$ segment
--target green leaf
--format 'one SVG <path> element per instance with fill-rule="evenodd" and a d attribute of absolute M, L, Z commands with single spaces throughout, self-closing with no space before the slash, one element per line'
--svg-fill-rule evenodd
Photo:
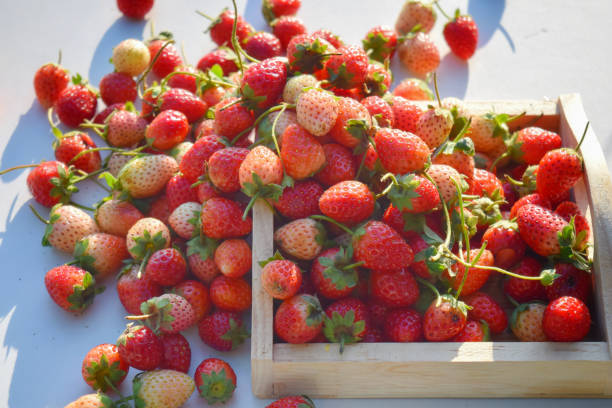
<path fill-rule="evenodd" d="M 311 42 L 308 38 L 304 42 L 296 44 L 296 50 L 293 54 L 293 60 L 291 64 L 291 70 L 297 72 L 311 74 L 324 68 L 325 62 L 329 59 L 328 46 L 317 38 Z"/>
<path fill-rule="evenodd" d="M 391 202 L 398 210 L 403 212 L 406 210 L 410 211 L 414 208 L 413 205 L 412 200 L 421 196 L 416 190 L 421 184 L 420 180 L 416 179 L 412 173 L 396 177 L 398 183 L 393 183 L 390 189 L 387 193 L 387 196 Z"/>
<path fill-rule="evenodd" d="M 205 260 L 213 256 L 216 249 L 220 243 L 218 240 L 210 238 L 202 234 L 190 239 L 187 243 L 187 256 L 198 254 L 201 260 Z"/>
<path fill-rule="evenodd" d="M 348 89 L 353 88 L 354 84 L 352 80 L 355 75 L 347 70 L 346 63 L 342 63 L 336 72 L 327 66 L 328 76 L 328 81 L 334 86 L 338 88 L 344 89 Z"/>
<path fill-rule="evenodd" d="M 261 268 L 262 267 L 263 268 L 264 267 L 269 263 L 275 260 L 283 260 L 285 259 L 277 249 L 272 257 L 269 258 L 258 262 Z"/>

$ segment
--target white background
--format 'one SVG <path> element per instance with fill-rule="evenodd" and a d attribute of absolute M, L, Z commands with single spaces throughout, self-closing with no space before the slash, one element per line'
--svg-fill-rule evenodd
<path fill-rule="evenodd" d="M 606 152 L 610 152 L 612 140 L 609 96 L 612 92 L 610 47 L 612 2 L 601 0 L 580 1 L 480 0 L 463 1 L 441 0 L 441 4 L 450 14 L 457 5 L 472 14 L 480 27 L 480 47 L 468 65 L 449 54 L 441 34 L 443 23 L 439 18 L 433 34 L 443 57 L 439 72 L 441 95 L 471 99 L 509 99 L 553 97 L 561 93 L 578 92 L 582 94 L 587 115 Z M 82 317 L 74 318 L 56 307 L 45 292 L 42 278 L 47 270 L 68 260 L 66 256 L 38 245 L 44 228 L 32 215 L 26 205 L 31 201 L 25 183 L 27 172 L 15 172 L 0 178 L 0 407 L 60 407 L 90 390 L 80 378 L 81 359 L 91 347 L 103 342 L 114 342 L 124 326 L 123 311 L 111 281 L 108 289 Z M 120 17 L 113 0 L 30 0 L 12 1 L 2 0 L 0 10 L 0 36 L 3 40 L 0 66 L 0 168 L 53 158 L 51 147 L 52 137 L 43 111 L 35 100 L 31 83 L 35 70 L 44 63 L 55 60 L 59 47 L 63 52 L 63 65 L 96 83 L 113 68 L 108 61 L 114 46 L 127 37 L 148 38 L 150 22 L 132 22 Z M 380 0 L 365 2 L 350 0 L 304 0 L 299 15 L 311 30 L 329 28 L 350 43 L 358 42 L 370 27 L 380 24 L 393 25 L 402 0 Z M 207 23 L 193 12 L 196 8 L 215 16 L 229 1 L 180 1 L 159 0 L 150 15 L 158 31 L 170 29 L 184 46 L 188 61 L 195 65 L 200 57 L 213 48 L 209 36 L 202 33 Z M 267 402 L 255 398 L 250 391 L 249 345 L 245 345 L 235 352 L 223 354 L 211 350 L 200 341 L 195 330 L 187 332 L 193 351 L 191 374 L 202 359 L 215 355 L 228 360 L 238 374 L 238 389 L 227 407 L 264 407 Z M 462 400 L 451 403 L 457 407 L 497 405 L 501 406 L 538 407 L 609 406 L 606 401 L 544 400 Z M 450 402 L 435 400 L 318 400 L 317 407 L 369 407 L 376 404 L 387 407 L 436 407 Z M 265 27 L 259 11 L 260 0 L 242 0 L 239 5 L 255 28 Z M 205 405 L 195 394 L 186 406 L 192 407 Z M 394 64 L 396 79 L 407 74 Z"/>

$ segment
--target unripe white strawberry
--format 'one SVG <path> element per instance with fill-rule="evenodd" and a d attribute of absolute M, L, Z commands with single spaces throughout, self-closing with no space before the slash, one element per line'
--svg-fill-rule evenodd
<path fill-rule="evenodd" d="M 447 138 L 453 126 L 453 119 L 452 114 L 448 110 L 440 108 L 434 108 L 428 110 L 421 115 L 417 123 L 416 129 L 416 133 L 432 150 L 441 145 Z"/>
<path fill-rule="evenodd" d="M 193 146 L 193 142 L 186 141 L 180 143 L 171 149 L 170 154 L 176 161 L 179 164 L 182 159 L 182 158 L 187 151 Z"/>
<path fill-rule="evenodd" d="M 284 252 L 298 259 L 305 260 L 312 260 L 321 252 L 322 246 L 319 242 L 321 241 L 319 237 L 324 233 L 323 227 L 315 220 L 308 218 L 303 218 L 288 223 L 276 230 L 274 234 L 274 240 Z"/>
<path fill-rule="evenodd" d="M 410 32 L 417 24 L 421 24 L 421 30 L 427 33 L 430 32 L 434 25 L 436 20 L 436 14 L 433 8 L 433 3 L 429 2 L 429 3 L 419 0 L 407 0 L 404 4 L 397 18 L 395 26 L 396 31 L 401 35 L 404 35 Z"/>
<path fill-rule="evenodd" d="M 144 72 L 148 65 L 149 65 L 151 56 L 147 46 L 143 42 L 136 39 L 126 39 L 120 43 L 113 49 L 112 60 L 115 70 L 132 76 L 137 76 Z"/>
<path fill-rule="evenodd" d="M 166 225 L 156 218 L 147 217 L 139 220 L 130 228 L 126 236 L 127 249 L 131 256 L 136 260 L 142 260 L 148 253 L 150 254 L 157 250 L 170 247 L 170 233 Z"/>
<path fill-rule="evenodd" d="M 428 34 L 420 32 L 400 44 L 397 49 L 398 56 L 403 65 L 415 74 L 423 76 L 434 71 L 438 68 L 440 61 L 440 55 L 437 47 Z"/>
<path fill-rule="evenodd" d="M 434 180 L 439 191 L 444 201 L 448 203 L 451 200 L 457 195 L 457 190 L 455 185 L 452 180 L 454 180 L 461 186 L 463 191 L 465 191 L 466 185 L 465 181 L 462 178 L 460 173 L 452 167 L 442 164 L 432 164 L 426 173 Z"/>
<path fill-rule="evenodd" d="M 335 98 L 331 93 L 318 89 L 311 89 L 301 93 L 298 98 L 296 104 L 297 121 L 302 127 L 315 136 L 323 136 L 329 132 L 335 124 L 339 111 L 339 107 Z"/>
<path fill-rule="evenodd" d="M 138 401 L 142 401 L 142 406 L 149 408 L 179 408 L 187 401 L 192 394 L 195 388 L 195 384 L 192 378 L 187 374 L 177 371 L 167 369 L 157 370 L 144 372 L 135 377 L 134 382 L 135 396 Z"/>
<path fill-rule="evenodd" d="M 176 234 L 185 239 L 189 239 L 193 237 L 195 232 L 199 232 L 196 228 L 196 224 L 198 220 L 202 206 L 200 203 L 194 202 L 186 202 L 177 207 L 171 214 L 168 221 L 170 225 Z"/>
<path fill-rule="evenodd" d="M 476 152 L 489 153 L 497 151 L 503 147 L 505 148 L 504 138 L 500 136 L 494 136 L 494 132 L 496 125 L 491 115 L 478 115 L 476 116 L 472 116 L 470 126 L 466 134 L 468 136 L 473 140 Z"/>
<path fill-rule="evenodd" d="M 103 394 L 87 394 L 80 397 L 76 400 L 68 404 L 63 408 L 101 408 L 109 406 L 109 404 L 112 404 L 112 400 L 108 397 Z"/>
<path fill-rule="evenodd" d="M 298 97 L 302 92 L 304 88 L 317 87 L 318 81 L 314 76 L 307 74 L 301 74 L 293 77 L 289 79 L 285 85 L 282 96 L 284 101 L 290 104 L 296 104 Z"/>
<path fill-rule="evenodd" d="M 520 341 L 535 342 L 548 341 L 542 327 L 543 316 L 546 309 L 546 305 L 534 303 L 519 305 L 512 315 L 510 327 L 514 334 Z"/>
<path fill-rule="evenodd" d="M 127 192 L 134 198 L 146 198 L 151 197 L 161 192 L 170 178 L 178 171 L 178 165 L 175 159 L 169 156 L 161 154 L 134 158 L 125 165 L 119 173 L 117 177 L 121 184 L 121 189 Z"/>
<path fill-rule="evenodd" d="M 84 211 L 76 207 L 69 205 L 58 205 L 51 210 L 47 228 L 43 237 L 43 246 L 49 245 L 61 251 L 71 254 L 73 253 L 76 243 L 84 237 L 99 231 L 97 224 L 91 216 Z"/>
<path fill-rule="evenodd" d="M 127 164 L 132 158 L 133 160 L 134 156 L 122 154 L 115 152 L 111 154 L 108 163 L 108 171 L 115 177 L 117 177 L 119 173 L 126 163 Z"/>

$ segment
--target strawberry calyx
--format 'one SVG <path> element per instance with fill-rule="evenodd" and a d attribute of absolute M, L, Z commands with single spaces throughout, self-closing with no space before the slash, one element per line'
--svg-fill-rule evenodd
<path fill-rule="evenodd" d="M 213 239 L 205 235 L 200 232 L 197 236 L 191 239 L 187 243 L 187 256 L 190 256 L 196 254 L 200 257 L 201 260 L 205 260 L 213 256 L 216 249 L 220 244 L 219 240 Z"/>
<path fill-rule="evenodd" d="M 537 180 L 538 165 L 529 165 L 525 170 L 522 176 L 521 181 L 516 180 L 506 174 L 505 177 L 507 181 L 515 187 L 520 196 L 524 196 L 535 192 L 537 188 L 536 182 Z"/>
<path fill-rule="evenodd" d="M 129 339 L 134 338 L 136 333 L 141 330 L 144 326 L 139 324 L 135 325 L 133 324 L 135 323 L 127 323 L 126 328 L 119 337 L 116 344 L 118 346 L 125 346 Z"/>
<path fill-rule="evenodd" d="M 353 151 L 353 155 L 365 154 L 370 142 L 374 147 L 375 144 L 370 135 L 371 127 L 367 121 L 363 119 L 351 119 L 346 122 L 345 130 L 350 133 L 353 137 L 359 141 L 359 142 Z"/>
<path fill-rule="evenodd" d="M 332 70 L 331 68 L 327 67 L 328 77 L 326 83 L 330 84 L 337 88 L 344 89 L 350 89 L 354 87 L 354 83 L 353 78 L 356 75 L 347 69 L 346 63 L 344 62 L 338 67 L 336 71 Z"/>
<path fill-rule="evenodd" d="M 363 90 L 365 95 L 369 96 L 373 95 L 382 96 L 388 93 L 388 87 L 385 83 L 386 78 L 384 74 L 378 71 L 375 71 L 370 74 L 368 74 L 363 84 Z M 385 69 L 387 69 L 387 63 L 388 59 L 385 64 Z"/>
<path fill-rule="evenodd" d="M 368 56 L 372 59 L 380 62 L 384 62 L 394 52 L 394 48 L 388 44 L 391 42 L 391 38 L 387 37 L 381 31 L 376 33 L 368 33 L 365 39 L 362 40 L 363 49 L 367 52 Z"/>
<path fill-rule="evenodd" d="M 384 181 L 391 179 L 391 182 L 388 187 L 379 194 L 378 194 L 376 198 L 386 196 L 397 209 L 403 212 L 405 210 L 413 210 L 413 205 L 412 200 L 421 197 L 421 196 L 416 190 L 421 184 L 420 180 L 416 179 L 414 174 L 410 173 L 402 175 L 395 175 L 391 173 L 387 173 L 379 180 Z"/>
<path fill-rule="evenodd" d="M 242 324 L 238 325 L 234 319 L 230 318 L 229 323 L 230 327 L 220 338 L 227 341 L 231 341 L 232 345 L 230 350 L 233 350 L 242 344 L 247 339 L 251 336 L 249 332 Z"/>
<path fill-rule="evenodd" d="M 355 321 L 355 312 L 352 310 L 348 310 L 343 317 L 337 310 L 333 312 L 331 318 L 327 316 L 325 317 L 324 322 L 323 333 L 329 341 L 340 344 L 340 353 L 343 353 L 345 344 L 350 344 L 358 342 L 362 340 L 361 334 L 365 328 L 365 321 L 363 320 Z"/>
<path fill-rule="evenodd" d="M 328 53 L 328 45 L 321 42 L 319 38 L 315 38 L 311 43 L 308 39 L 304 42 L 296 45 L 296 50 L 293 55 L 294 60 L 290 63 L 291 70 L 295 72 L 312 74 L 324 68 L 325 62 L 332 55 L 340 55 L 337 53 Z"/>
<path fill-rule="evenodd" d="M 558 232 L 557 236 L 560 247 L 560 251 L 558 255 L 554 255 L 552 259 L 558 262 L 569 263 L 581 270 L 590 271 L 592 267 L 592 261 L 585 250 L 580 250 L 577 248 L 579 244 L 583 242 L 586 237 L 587 231 L 584 230 L 576 233 L 575 222 L 575 216 L 572 216 L 568 225 L 564 226 L 562 230 Z"/>
<path fill-rule="evenodd" d="M 479 226 L 489 226 L 501 220 L 502 218 L 501 212 L 499 206 L 505 202 L 501 194 L 499 189 L 496 189 L 490 197 L 486 195 L 486 194 L 482 197 L 466 201 L 465 207 L 470 211 L 472 215 L 476 217 L 478 227 Z"/>
<path fill-rule="evenodd" d="M 172 329 L 172 323 L 176 319 L 171 314 L 173 306 L 169 299 L 160 297 L 154 297 L 143 302 L 140 306 L 140 308 L 142 315 L 130 316 L 124 317 L 129 320 L 139 320 L 156 334 L 158 334 L 162 331 L 168 331 Z"/>
<path fill-rule="evenodd" d="M 451 229 L 453 236 L 460 240 L 464 232 L 463 228 L 465 227 L 465 230 L 470 238 L 476 234 L 477 230 L 480 220 L 479 216 L 468 210 L 466 205 L 463 211 L 463 217 L 460 211 L 459 207 L 454 207 L 450 212 L 452 228 Z M 483 217 L 486 217 L 485 210 L 483 209 Z M 487 205 L 485 202 L 483 205 Z M 462 226 L 462 222 L 464 223 Z"/>
<path fill-rule="evenodd" d="M 220 372 L 212 371 L 209 373 L 202 373 L 201 377 L 202 385 L 198 389 L 199 395 L 206 400 L 208 404 L 225 403 L 231 398 L 236 387 L 232 380 L 227 375 L 225 368 L 222 368 Z"/>
<path fill-rule="evenodd" d="M 273 10 L 273 7 L 269 0 L 263 0 L 262 2 L 262 6 L 261 11 L 263 16 L 265 20 L 268 25 L 274 20 L 277 18 Z"/>
<path fill-rule="evenodd" d="M 305 321 L 308 326 L 316 326 L 320 325 L 324 318 L 324 312 L 319 301 L 317 297 L 310 295 L 304 294 L 300 296 L 307 305 L 306 316 Z"/>
<path fill-rule="evenodd" d="M 73 255 L 74 259 L 73 263 L 90 272 L 95 275 L 99 273 L 98 272 L 93 265 L 96 260 L 94 257 L 88 254 L 89 239 L 86 237 L 78 241 L 75 245 Z"/>
<path fill-rule="evenodd" d="M 245 221 L 249 212 L 257 199 L 268 199 L 275 202 L 279 200 L 283 192 L 286 187 L 292 187 L 294 184 L 294 180 L 286 174 L 284 176 L 281 185 L 273 183 L 267 184 L 263 183 L 262 179 L 254 172 L 252 172 L 253 183 L 246 182 L 241 190 L 246 195 L 251 198 L 251 199 L 246 207 L 242 217 Z"/>
<path fill-rule="evenodd" d="M 323 271 L 323 276 L 327 279 L 331 280 L 337 290 L 342 290 L 348 287 L 351 288 L 357 286 L 359 278 L 359 276 L 356 268 L 364 264 L 361 262 L 353 263 L 353 248 L 349 245 L 347 248 L 341 246 L 338 252 L 332 258 L 326 257 L 322 257 L 318 258 L 318 262 L 326 268 Z"/>
<path fill-rule="evenodd" d="M 115 361 L 110 365 L 106 354 L 102 354 L 99 361 L 90 361 L 86 369 L 86 380 L 92 383 L 93 388 L 97 390 L 106 391 L 110 389 L 114 390 L 116 385 L 126 374 L 126 372 L 120 369 L 120 361 Z"/>
<path fill-rule="evenodd" d="M 94 297 L 98 294 L 102 293 L 105 289 L 104 287 L 95 288 L 95 280 L 89 272 L 86 272 L 81 284 L 77 285 L 73 285 L 73 292 L 66 298 L 70 304 L 70 310 L 80 313 L 93 303 Z"/>
<path fill-rule="evenodd" d="M 273 261 L 279 260 L 283 260 L 285 259 L 280 252 L 281 251 L 276 250 L 273 256 L 266 259 L 258 262 L 258 263 L 262 268 L 266 266 L 269 263 Z"/>

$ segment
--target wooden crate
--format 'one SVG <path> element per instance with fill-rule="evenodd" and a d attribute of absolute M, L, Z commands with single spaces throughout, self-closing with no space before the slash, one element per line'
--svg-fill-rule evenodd
<path fill-rule="evenodd" d="M 589 130 L 581 149 L 585 164 L 585 178 L 574 189 L 575 198 L 584 213 L 591 217 L 594 236 L 595 324 L 599 326 L 602 341 L 587 341 L 572 343 L 537 343 L 503 342 L 464 343 L 363 343 L 347 346 L 343 354 L 339 354 L 337 344 L 275 344 L 273 332 L 273 300 L 263 289 L 260 280 L 261 269 L 256 262 L 273 255 L 273 216 L 266 203 L 257 203 L 254 208 L 253 249 L 253 294 L 251 350 L 252 388 L 255 395 L 261 398 L 274 398 L 294 394 L 304 394 L 317 398 L 489 397 L 612 397 L 612 276 L 612 192 L 612 188 L 603 152 L 593 131 Z M 492 111 L 514 115 L 526 111 L 528 115 L 511 124 L 515 129 L 542 115 L 536 125 L 560 132 L 565 146 L 575 146 L 587 120 L 578 94 L 562 95 L 557 101 L 478 101 L 466 103 L 469 113 L 480 114 Z"/>

